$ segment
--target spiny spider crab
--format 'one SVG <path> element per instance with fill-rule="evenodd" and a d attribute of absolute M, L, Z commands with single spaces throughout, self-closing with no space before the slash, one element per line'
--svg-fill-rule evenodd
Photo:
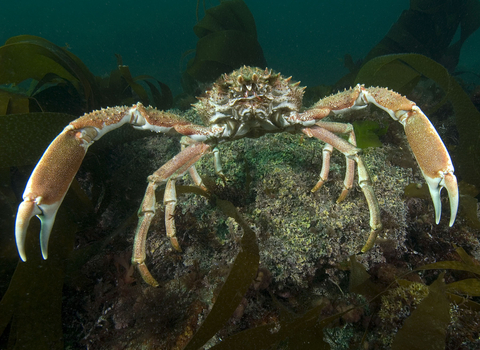
<path fill-rule="evenodd" d="M 341 194 L 337 202 L 344 200 L 354 181 L 355 163 L 358 167 L 359 185 L 366 199 L 369 209 L 371 231 L 362 251 L 370 249 L 382 227 L 379 207 L 368 172 L 357 147 L 352 125 L 321 120 L 325 117 L 363 108 L 372 103 L 385 111 L 404 126 L 408 141 L 429 187 L 435 210 L 436 224 L 440 222 L 441 210 L 440 192 L 444 186 L 448 192 L 451 212 L 450 227 L 454 223 L 458 206 L 458 186 L 450 156 L 434 127 L 418 106 L 404 97 L 385 88 L 357 86 L 322 99 L 305 111 L 301 111 L 304 88 L 271 70 L 245 66 L 219 78 L 194 106 L 206 126 L 196 125 L 171 112 L 161 111 L 138 103 L 130 107 L 112 107 L 88 113 L 70 123 L 49 146 L 34 170 L 28 182 L 17 214 L 15 232 L 18 251 L 22 260 L 26 261 L 25 245 L 26 231 L 30 220 L 35 214 L 41 221 L 40 243 L 43 258 L 47 260 L 48 242 L 57 211 L 71 183 L 81 164 L 88 147 L 108 132 L 128 123 L 137 129 L 166 133 L 178 133 L 182 135 L 182 151 L 147 178 L 148 184 L 139 212 L 139 221 L 136 232 L 132 261 L 137 267 L 144 280 L 151 285 L 158 286 L 157 282 L 150 273 L 145 263 L 145 243 L 148 230 L 155 213 L 155 191 L 158 186 L 166 184 L 164 198 L 166 233 L 175 249 L 181 251 L 176 235 L 174 214 L 176 203 L 175 180 L 188 171 L 196 185 L 205 189 L 194 165 L 203 155 L 210 151 L 214 153 L 214 166 L 217 174 L 223 178 L 218 144 L 243 138 L 258 138 L 265 134 L 282 132 L 301 133 L 325 142 L 322 167 L 319 180 L 312 190 L 317 191 L 328 178 L 331 154 L 334 148 L 346 156 L 346 173 Z M 347 135 L 348 141 L 337 135 Z"/>

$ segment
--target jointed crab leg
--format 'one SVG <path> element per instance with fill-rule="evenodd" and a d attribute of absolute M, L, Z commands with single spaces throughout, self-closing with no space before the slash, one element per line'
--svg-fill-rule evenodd
<path fill-rule="evenodd" d="M 314 124 L 329 131 L 336 134 L 348 134 L 348 141 L 351 145 L 356 146 L 356 140 L 353 127 L 351 124 L 347 124 L 332 122 L 318 121 Z M 355 161 L 347 156 L 346 157 L 346 169 L 344 183 L 344 188 L 336 202 L 338 203 L 342 202 L 346 197 L 353 185 L 355 170 Z M 325 151 L 330 149 L 329 148 L 324 148 L 322 170 L 321 169 L 320 179 L 311 191 L 314 192 L 318 190 L 328 178 L 331 150 L 327 155 Z"/>
<path fill-rule="evenodd" d="M 413 102 L 395 92 L 380 88 L 363 88 L 363 98 L 367 101 L 373 103 L 388 113 L 394 119 L 400 122 L 404 127 L 408 142 L 413 152 L 425 179 L 428 185 L 435 209 L 436 224 L 440 223 L 441 209 L 440 192 L 444 186 L 447 190 L 450 203 L 451 215 L 449 225 L 452 226 L 455 220 L 459 201 L 458 188 L 453 166 L 450 156 L 436 130 L 420 108 L 416 106 Z"/>
<path fill-rule="evenodd" d="M 350 159 L 357 163 L 359 177 L 358 182 L 367 201 L 370 214 L 370 223 L 371 231 L 366 243 L 362 249 L 362 253 L 372 248 L 378 233 L 382 228 L 379 205 L 373 190 L 372 183 L 370 177 L 362 159 L 359 154 L 360 150 L 348 142 L 322 127 L 316 126 L 312 126 L 314 127 L 301 129 L 309 137 L 315 137 L 323 141 L 337 149 Z"/>
<path fill-rule="evenodd" d="M 218 148 L 219 147 L 214 147 L 212 151 L 214 156 L 214 166 L 215 172 L 226 184 L 227 179 L 223 172 L 221 162 L 220 152 Z"/>
<path fill-rule="evenodd" d="M 155 214 L 155 208 L 156 200 L 155 191 L 159 185 L 166 184 L 164 197 L 165 211 L 165 220 L 167 236 L 169 237 L 173 246 L 176 250 L 181 251 L 181 249 L 176 238 L 175 231 L 174 211 L 176 203 L 175 179 L 181 176 L 190 168 L 209 150 L 210 146 L 203 143 L 194 143 L 184 149 L 177 155 L 148 177 L 148 185 L 141 205 L 138 214 L 139 220 L 135 235 L 134 248 L 132 256 L 132 263 L 136 265 L 144 280 L 152 286 L 158 286 L 157 282 L 149 272 L 144 262 L 146 257 L 145 250 L 145 243 L 151 221 Z"/>
<path fill-rule="evenodd" d="M 69 124 L 48 148 L 34 170 L 29 180 L 17 214 L 15 235 L 20 256 L 25 261 L 25 236 L 30 219 L 36 215 L 42 222 L 40 236 L 42 255 L 47 258 L 48 241 L 56 213 L 78 169 L 89 146 L 108 132 L 128 123 L 137 129 L 166 133 L 176 132 L 189 138 L 183 138 L 181 152 L 175 157 L 148 177 L 148 186 L 138 214 L 139 222 L 136 233 L 132 262 L 136 264 L 145 281 L 152 285 L 158 285 L 145 266 L 145 243 L 148 230 L 155 213 L 155 191 L 158 186 L 166 185 L 164 197 L 166 233 L 175 249 L 181 251 L 176 236 L 174 213 L 177 202 L 175 185 L 176 179 L 187 171 L 198 186 L 206 189 L 193 165 L 212 147 L 215 171 L 225 182 L 225 177 L 222 172 L 219 151 L 215 145 L 244 138 L 257 138 L 270 133 L 290 132 L 297 133 L 301 132 L 326 142 L 320 179 L 312 191 L 317 191 L 328 178 L 331 154 L 334 147 L 346 156 L 346 171 L 343 190 L 337 202 L 344 200 L 353 183 L 356 162 L 359 176 L 359 184 L 367 201 L 370 213 L 370 235 L 362 251 L 366 251 L 373 246 L 377 233 L 381 228 L 379 208 L 374 193 L 370 177 L 356 146 L 355 136 L 352 125 L 322 121 L 324 117 L 363 108 L 372 103 L 384 110 L 403 125 L 410 145 L 429 187 L 435 208 L 436 223 L 440 220 L 441 210 L 440 191 L 445 186 L 448 192 L 451 210 L 450 227 L 454 222 L 458 206 L 458 187 L 451 159 L 437 132 L 422 111 L 411 101 L 385 88 L 366 88 L 362 85 L 322 99 L 311 108 L 301 113 L 304 88 L 271 70 L 245 66 L 219 78 L 199 99 L 194 108 L 206 126 L 195 125 L 175 114 L 145 107 L 140 103 L 131 107 L 115 107 L 89 113 Z M 337 134 L 348 135 L 348 141 L 344 139 Z"/>
<path fill-rule="evenodd" d="M 455 220 L 459 202 L 458 188 L 453 166 L 448 152 L 437 132 L 429 120 L 415 103 L 397 93 L 384 88 L 372 87 L 366 88 L 362 85 L 357 85 L 356 87 L 325 98 L 316 103 L 313 107 L 293 118 L 303 121 L 319 120 L 331 114 L 339 114 L 366 107 L 368 103 L 372 103 L 384 110 L 395 120 L 400 122 L 404 126 L 408 141 L 428 185 L 435 209 L 436 224 L 440 222 L 441 210 L 440 192 L 443 187 L 447 188 L 450 204 L 451 215 L 449 223 L 451 227 Z"/>
<path fill-rule="evenodd" d="M 15 232 L 17 246 L 21 260 L 26 261 L 25 244 L 26 233 L 29 222 L 32 217 L 37 215 L 41 221 L 41 229 L 40 236 L 42 255 L 45 260 L 48 255 L 48 241 L 57 211 L 74 177 L 80 166 L 88 147 L 108 132 L 120 127 L 125 124 L 130 124 L 138 129 L 148 130 L 165 133 L 172 131 L 191 136 L 195 140 L 205 140 L 207 134 L 211 135 L 222 130 L 217 126 L 205 127 L 195 125 L 171 113 L 159 111 L 152 108 L 146 108 L 139 103 L 131 107 L 117 107 L 104 109 L 89 113 L 70 123 L 57 137 L 50 145 L 35 168 L 28 182 L 23 196 L 24 200 L 20 205 L 17 214 Z"/>
<path fill-rule="evenodd" d="M 170 178 L 167 182 L 165 189 L 164 197 L 165 215 L 165 224 L 167 237 L 169 237 L 173 248 L 179 252 L 183 251 L 182 250 L 178 242 L 176 235 L 175 217 L 174 216 L 177 200 L 175 184 L 175 178 Z"/>
<path fill-rule="evenodd" d="M 329 174 L 330 166 L 331 155 L 333 151 L 333 146 L 327 143 L 326 143 L 323 149 L 322 154 L 322 166 L 320 174 L 320 178 L 316 185 L 311 189 L 311 192 L 315 192 L 323 186 L 323 185 L 328 179 Z"/>
<path fill-rule="evenodd" d="M 202 179 L 198 173 L 194 164 L 188 170 L 189 174 L 195 185 L 201 188 L 202 190 L 207 191 L 207 189 L 204 184 Z M 181 141 L 180 142 L 182 151 L 193 143 L 193 140 L 187 137 L 182 137 Z"/>

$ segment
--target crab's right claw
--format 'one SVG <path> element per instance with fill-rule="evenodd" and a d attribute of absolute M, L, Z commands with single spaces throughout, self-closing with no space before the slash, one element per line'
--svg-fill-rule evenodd
<path fill-rule="evenodd" d="M 443 187 L 447 188 L 450 204 L 451 213 L 449 225 L 452 226 L 455 220 L 458 208 L 459 201 L 458 186 L 456 177 L 454 174 L 454 168 L 449 154 L 446 148 L 434 127 L 418 106 L 413 106 L 409 112 L 396 112 L 405 128 L 407 138 L 428 185 L 435 209 L 435 220 L 438 225 L 441 215 L 441 206 L 440 193 Z"/>
<path fill-rule="evenodd" d="M 41 204 L 41 196 L 33 200 L 26 198 L 19 206 L 17 213 L 15 229 L 15 236 L 17 248 L 21 259 L 26 262 L 27 258 L 25 250 L 25 245 L 27 230 L 30 220 L 33 216 L 37 216 L 41 220 L 40 243 L 43 260 L 48 258 L 48 242 L 55 219 L 56 214 L 61 203 L 61 201 L 53 204 L 54 205 L 45 205 Z"/>
<path fill-rule="evenodd" d="M 439 184 L 442 185 L 446 188 L 448 193 L 451 212 L 449 227 L 453 226 L 457 214 L 459 203 L 459 194 L 457 181 L 456 177 L 453 173 L 449 173 L 444 176 L 443 183 Z"/>
<path fill-rule="evenodd" d="M 425 180 L 426 179 L 433 202 L 435 210 L 435 220 L 437 225 L 440 221 L 441 215 L 441 203 L 440 194 L 443 187 L 446 188 L 448 193 L 451 213 L 449 225 L 451 227 L 454 223 L 458 209 L 459 201 L 458 185 L 457 182 L 456 177 L 453 173 L 453 171 L 442 174 L 436 178 L 431 178 L 424 173 Z"/>
<path fill-rule="evenodd" d="M 419 107 L 405 97 L 384 88 L 365 88 L 361 86 L 362 97 L 366 102 L 370 102 L 389 113 L 392 118 L 400 122 L 404 127 L 407 139 L 425 179 L 428 184 L 435 210 L 435 220 L 438 225 L 441 215 L 441 206 L 440 193 L 443 186 L 447 189 L 449 197 L 451 213 L 449 225 L 452 226 L 455 220 L 458 208 L 459 200 L 458 187 L 456 178 L 454 174 L 454 168 L 449 154 L 445 146 L 438 133 L 430 121 Z"/>

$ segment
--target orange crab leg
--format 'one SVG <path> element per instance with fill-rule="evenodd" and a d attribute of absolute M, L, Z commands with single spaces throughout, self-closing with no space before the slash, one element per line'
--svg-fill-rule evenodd
<path fill-rule="evenodd" d="M 408 142 L 413 152 L 425 179 L 429 187 L 435 210 L 436 223 L 439 223 L 441 216 L 441 208 L 440 193 L 443 187 L 447 188 L 450 204 L 450 209 L 451 213 L 449 225 L 452 226 L 455 220 L 458 208 L 459 198 L 457 181 L 454 172 L 454 168 L 449 154 L 445 146 L 433 125 L 418 106 L 413 102 L 395 92 L 382 88 L 370 88 L 366 89 L 362 87 L 364 99 L 369 102 L 373 103 L 388 113 L 394 119 L 400 122 L 404 127 Z"/>
<path fill-rule="evenodd" d="M 36 215 L 41 221 L 41 227 L 40 238 L 42 255 L 45 260 L 48 256 L 48 241 L 57 211 L 72 181 L 80 166 L 89 146 L 99 139 L 105 134 L 126 124 L 130 124 L 137 129 L 166 133 L 175 131 L 181 134 L 191 136 L 193 140 L 202 141 L 209 135 L 222 132 L 222 128 L 216 127 L 204 127 L 193 124 L 171 113 L 159 111 L 151 107 L 147 108 L 139 103 L 131 107 L 114 107 L 92 112 L 85 115 L 70 123 L 55 139 L 49 146 L 35 168 L 27 184 L 23 197 L 23 201 L 20 205 L 17 213 L 15 229 L 15 235 L 18 251 L 22 260 L 26 261 L 25 245 L 26 233 L 30 219 Z"/>
<path fill-rule="evenodd" d="M 166 232 L 173 246 L 177 251 L 181 251 L 176 235 L 174 212 L 177 201 L 175 187 L 175 179 L 183 175 L 189 169 L 209 150 L 210 146 L 203 143 L 195 143 L 184 149 L 177 155 L 148 177 L 149 182 L 141 205 L 138 213 L 139 219 L 134 242 L 134 248 L 132 256 L 132 263 L 137 266 L 140 273 L 145 281 L 153 286 L 158 286 L 157 282 L 150 273 L 145 264 L 146 255 L 145 250 L 146 239 L 150 225 L 156 211 L 155 207 L 156 201 L 155 191 L 159 185 L 166 184 L 164 199 Z"/>
<path fill-rule="evenodd" d="M 332 122 L 318 121 L 314 124 L 336 134 L 348 134 L 348 141 L 351 145 L 356 146 L 356 140 L 353 127 L 351 124 L 347 124 Z M 355 161 L 346 156 L 346 167 L 344 183 L 344 187 L 337 201 L 338 204 L 343 201 L 352 187 L 353 186 L 355 170 Z M 330 162 L 331 152 L 330 146 L 327 142 L 323 152 L 323 161 L 320 179 L 311 191 L 314 192 L 318 190 L 328 178 Z"/>
<path fill-rule="evenodd" d="M 440 192 L 444 186 L 447 190 L 449 198 L 451 215 L 449 225 L 453 225 L 457 213 L 459 200 L 458 187 L 451 159 L 445 146 L 434 127 L 418 106 L 407 98 L 385 88 L 374 87 L 366 88 L 360 84 L 355 87 L 325 98 L 316 103 L 312 108 L 291 118 L 302 122 L 309 127 L 309 121 L 316 121 L 315 124 L 331 131 L 338 132 L 321 123 L 320 120 L 331 114 L 340 114 L 353 110 L 364 108 L 371 102 L 388 113 L 393 119 L 398 121 L 404 126 L 408 141 L 425 179 L 429 187 L 435 210 L 436 223 L 439 223 L 441 215 L 441 207 Z"/>
<path fill-rule="evenodd" d="M 322 166 L 320 174 L 320 178 L 316 184 L 311 190 L 311 192 L 315 192 L 319 190 L 324 184 L 328 179 L 329 174 L 330 166 L 331 155 L 333 151 L 333 146 L 329 145 L 331 144 L 326 143 L 323 149 L 322 154 Z"/>
<path fill-rule="evenodd" d="M 15 233 L 17 246 L 21 260 L 26 261 L 25 245 L 26 231 L 30 220 L 33 216 L 37 215 L 41 221 L 40 243 L 43 258 L 48 259 L 48 241 L 57 211 L 74 177 L 80 166 L 86 152 L 96 135 L 95 129 L 86 128 L 82 131 L 76 130 L 69 125 L 50 145 L 35 168 L 27 184 L 23 197 L 24 201 L 19 206 L 16 220 Z"/>
<path fill-rule="evenodd" d="M 371 230 L 366 243 L 362 249 L 362 252 L 368 251 L 372 248 L 378 233 L 382 228 L 379 205 L 373 190 L 372 182 L 362 158 L 359 154 L 360 150 L 350 143 L 326 129 L 316 125 L 312 126 L 313 127 L 301 129 L 307 136 L 317 138 L 323 141 L 337 149 L 341 152 L 350 160 L 352 160 L 357 163 L 358 173 L 359 176 L 358 181 L 360 187 L 366 199 L 370 215 L 370 223 Z"/>

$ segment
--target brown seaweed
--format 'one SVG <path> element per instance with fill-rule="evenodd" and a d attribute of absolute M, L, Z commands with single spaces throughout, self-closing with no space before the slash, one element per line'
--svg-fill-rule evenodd
<path fill-rule="evenodd" d="M 128 67 L 123 64 L 121 57 L 117 54 L 117 68 L 113 70 L 109 76 L 101 78 L 93 75 L 78 57 L 66 50 L 40 37 L 25 35 L 9 38 L 5 45 L 0 47 L 0 84 L 12 84 L 12 87 L 0 87 L 0 137 L 2 141 L 0 148 L 0 167 L 20 166 L 35 163 L 51 141 L 69 122 L 86 112 L 108 106 L 130 104 L 140 101 L 146 105 L 152 105 L 162 109 L 170 109 L 174 103 L 171 91 L 167 85 L 149 75 L 132 76 Z M 129 132 L 121 132 L 114 138 L 120 143 L 132 138 Z M 17 86 L 31 79 L 30 88 L 26 91 Z"/>
<path fill-rule="evenodd" d="M 71 113 L 77 116 L 86 112 L 108 106 L 134 103 L 138 101 L 165 109 L 171 108 L 173 101 L 171 92 L 167 85 L 150 76 L 143 75 L 135 77 L 131 75 L 129 68 L 122 63 L 121 57 L 117 54 L 117 68 L 106 78 L 95 77 L 78 57 L 67 50 L 43 38 L 29 35 L 23 35 L 9 38 L 4 45 L 0 47 L 0 85 L 12 84 L 16 86 L 30 79 L 33 80 L 32 88 L 23 92 L 19 89 L 11 91 L 4 89 L 0 91 L 0 113 L 5 114 L 11 114 L 29 112 L 58 112 Z M 71 104 L 77 102 L 82 108 L 70 111 Z M 64 97 L 58 98 L 60 92 L 64 92 Z"/>
<path fill-rule="evenodd" d="M 445 274 L 440 274 L 437 280 L 428 287 L 429 292 L 427 297 L 423 299 L 417 307 L 405 321 L 401 329 L 397 332 L 392 345 L 392 350 L 398 350 L 409 349 L 413 350 L 438 349 L 444 349 L 446 344 L 445 340 L 447 327 L 450 322 L 450 304 L 447 298 L 445 284 L 443 280 Z"/>
<path fill-rule="evenodd" d="M 453 71 L 458 64 L 461 48 L 469 36 L 480 27 L 480 3 L 476 0 L 465 0 L 459 1 L 443 0 L 439 1 L 425 0 L 411 0 L 409 9 L 402 12 L 399 18 L 382 40 L 368 53 L 364 60 L 365 63 L 376 57 L 389 54 L 408 53 L 415 53 L 424 55 L 444 65 L 449 71 Z M 461 32 L 458 41 L 453 42 L 457 31 Z"/>
<path fill-rule="evenodd" d="M 232 266 L 229 274 L 222 288 L 210 313 L 184 349 L 189 349 L 193 350 L 198 348 L 205 344 L 208 340 L 216 334 L 230 317 L 238 306 L 257 273 L 259 262 L 259 249 L 255 234 L 240 215 L 234 205 L 228 201 L 216 198 L 216 204 L 225 214 L 234 219 L 242 227 L 244 234 L 240 242 L 241 248 Z"/>
<path fill-rule="evenodd" d="M 266 67 L 266 61 L 261 47 L 257 39 L 256 26 L 253 16 L 243 0 L 232 0 L 230 1 L 222 1 L 220 5 L 206 10 L 204 18 L 194 26 L 194 31 L 199 39 L 196 46 L 195 57 L 188 62 L 187 68 L 183 75 L 183 82 L 184 90 L 190 92 L 194 89 L 198 82 L 212 82 L 222 74 L 233 70 L 243 65 Z"/>
<path fill-rule="evenodd" d="M 39 251 L 39 243 L 35 234 L 39 229 L 38 220 L 29 226 L 27 240 L 27 248 L 30 252 L 28 261 L 19 263 L 8 288 L 0 302 L 0 336 L 6 343 L 0 343 L 1 349 L 63 349 L 63 339 L 61 313 L 62 299 L 62 289 L 65 272 L 66 259 L 73 248 L 73 242 L 76 229 L 71 219 L 62 208 L 62 212 L 58 217 L 57 224 L 53 232 L 55 240 L 50 248 L 52 253 L 48 260 L 43 260 L 38 254 L 32 254 Z"/>

